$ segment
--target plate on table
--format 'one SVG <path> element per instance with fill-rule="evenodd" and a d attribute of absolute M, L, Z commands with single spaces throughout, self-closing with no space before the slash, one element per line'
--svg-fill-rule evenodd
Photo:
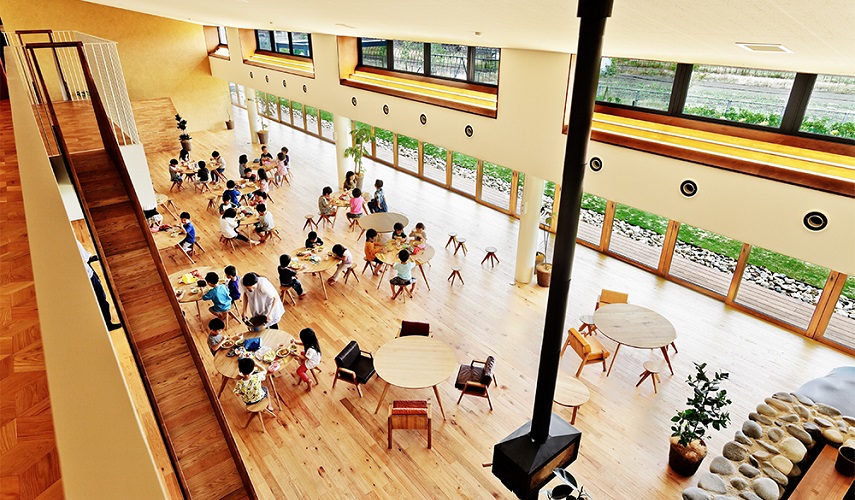
<path fill-rule="evenodd" d="M 254 355 L 257 360 L 262 361 L 266 361 L 265 357 L 268 353 L 273 352 L 272 348 L 271 348 L 267 346 L 263 346 L 259 348 L 259 349 L 255 351 Z M 275 352 L 274 355 L 275 357 Z"/>
<path fill-rule="evenodd" d="M 289 353 L 290 352 L 288 348 L 284 347 L 280 347 L 276 352 L 276 356 L 282 358 L 286 357 Z"/>
<path fill-rule="evenodd" d="M 235 342 L 234 341 L 229 339 L 224 341 L 221 346 L 222 349 L 229 349 L 235 346 Z"/>

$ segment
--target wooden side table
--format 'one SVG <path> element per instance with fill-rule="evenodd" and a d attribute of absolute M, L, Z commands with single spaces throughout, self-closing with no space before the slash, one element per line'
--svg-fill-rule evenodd
<path fill-rule="evenodd" d="M 838 450 L 830 445 L 826 445 L 817 458 L 807 471 L 789 498 L 791 500 L 843 500 L 853 483 L 854 477 L 843 476 L 835 468 Z"/>
<path fill-rule="evenodd" d="M 589 390 L 582 382 L 575 378 L 571 377 L 559 377 L 556 386 L 554 401 L 557 405 L 573 408 L 571 420 L 571 425 L 575 423 L 578 408 L 589 400 L 590 396 Z"/>

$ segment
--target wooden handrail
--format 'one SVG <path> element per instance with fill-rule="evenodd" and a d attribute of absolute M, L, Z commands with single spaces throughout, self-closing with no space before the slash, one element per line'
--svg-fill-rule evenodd
<path fill-rule="evenodd" d="M 49 48 L 76 47 L 86 84 L 90 93 L 91 102 L 105 151 L 114 163 L 130 201 L 134 213 L 141 228 L 148 226 L 137 194 L 129 175 L 118 144 L 83 50 L 83 42 L 55 42 L 27 44 L 26 49 L 30 51 L 41 83 L 44 89 L 57 140 L 70 177 L 81 201 L 85 200 L 80 189 L 80 182 L 73 165 L 67 145 L 63 137 L 52 101 L 47 93 L 47 88 L 36 58 L 33 53 L 34 49 Z M 219 400 L 208 376 L 199 352 L 175 295 L 168 292 L 169 301 L 186 343 L 203 386 L 213 409 L 247 493 L 253 498 L 258 497 Z M 189 498 L 190 493 L 176 454 L 154 396 L 146 371 L 141 369 L 147 394 L 155 414 L 174 468 L 184 495 Z M 144 366 L 135 340 L 126 321 L 124 311 L 109 277 L 111 272 L 106 258 L 101 260 L 107 284 L 115 303 L 131 347 L 137 367 Z M 142 232 L 157 272 L 166 288 L 170 282 L 151 233 L 147 230 Z M 91 233 L 98 255 L 105 255 L 96 230 L 91 223 L 92 217 L 87 204 L 81 203 L 87 225 Z"/>

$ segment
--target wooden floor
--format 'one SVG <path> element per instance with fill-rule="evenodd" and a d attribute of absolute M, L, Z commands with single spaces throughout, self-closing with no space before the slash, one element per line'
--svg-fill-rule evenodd
<path fill-rule="evenodd" d="M 9 100 L 0 101 L 0 498 L 6 499 L 63 498 L 59 458 L 56 446 L 32 272 L 24 211 Z"/>
<path fill-rule="evenodd" d="M 317 331 L 323 352 L 321 383 L 311 393 L 291 385 L 291 375 L 278 379 L 288 404 L 263 434 L 256 423 L 242 430 L 246 417 L 242 403 L 227 391 L 221 399 L 261 498 L 319 498 L 327 495 L 354 498 L 508 498 L 508 491 L 480 464 L 491 460 L 492 446 L 530 418 L 547 289 L 513 283 L 517 220 L 391 168 L 369 162 L 366 186 L 382 177 L 390 210 L 405 213 L 412 223 L 423 221 L 437 254 L 427 271 L 431 291 L 420 282 L 413 298 L 390 300 L 389 287 L 366 274 L 360 280 L 328 286 L 329 300 L 324 300 L 317 280 L 302 279 L 309 296 L 294 307 L 288 304 L 280 327 L 295 335 L 306 326 Z M 680 491 L 697 480 L 678 478 L 666 468 L 670 419 L 689 394 L 684 381 L 696 361 L 732 374 L 727 384 L 735 423 L 708 439 L 713 450 L 719 450 L 758 402 L 775 391 L 791 390 L 837 366 L 854 363 L 850 356 L 730 308 L 720 302 L 579 245 L 577 249 L 566 326 L 577 326 L 577 317 L 591 312 L 600 288 L 628 291 L 631 302 L 659 311 L 676 326 L 679 354 L 672 356 L 675 376 L 663 376 L 658 396 L 647 385 L 635 389 L 643 361 L 657 357 L 654 352 L 623 348 L 609 378 L 595 366 L 585 367 L 580 378 L 591 390 L 591 400 L 579 410 L 576 426 L 583 432 L 579 458 L 569 469 L 595 498 L 679 498 Z M 396 433 L 394 449 L 386 450 L 386 415 L 373 413 L 384 384 L 376 377 L 365 387 L 363 399 L 348 383 L 331 388 L 335 354 L 353 338 L 371 352 L 394 337 L 402 319 L 431 322 L 435 337 L 451 345 L 460 363 L 496 355 L 499 387 L 490 391 L 495 409 L 490 412 L 484 399 L 467 397 L 458 405 L 452 376 L 438 388 L 448 419 L 434 415 L 433 450 L 425 449 L 424 436 L 415 431 Z M 220 249 L 216 215 L 206 211 L 207 197 L 189 190 L 171 195 L 181 210 L 190 211 L 207 252 L 196 261 L 199 266 L 236 265 L 241 273 L 257 272 L 275 281 L 278 256 L 302 245 L 304 214 L 315 213 L 321 188 L 337 183 L 333 145 L 276 123 L 270 125 L 271 150 L 289 146 L 294 176 L 292 185 L 273 191 L 272 212 L 283 239 L 252 250 L 243 244 L 235 251 Z M 193 157 L 205 160 L 217 148 L 228 162 L 227 175 L 235 178 L 238 154 L 258 155 L 259 149 L 249 145 L 245 111 L 234 107 L 235 131 L 193 133 Z M 324 241 L 344 243 L 361 263 L 362 245 L 341 218 L 335 229 L 320 231 Z M 167 194 L 169 186 L 166 164 L 173 153 L 148 155 L 156 190 Z M 469 256 L 456 256 L 443 248 L 450 230 L 468 238 Z M 179 251 L 160 252 L 169 272 L 193 268 Z M 386 399 L 435 398 L 430 390 L 390 389 Z M 570 350 L 562 361 L 560 377 L 571 377 L 580 361 Z M 501 263 L 494 268 L 480 264 L 486 246 L 496 246 Z M 196 342 L 202 347 L 205 338 L 194 307 L 186 307 L 187 319 L 198 331 Z M 447 283 L 452 265 L 461 265 L 465 285 Z M 208 358 L 213 383 L 220 382 Z M 604 345 L 613 352 L 614 344 L 603 338 Z M 556 409 L 567 420 L 569 410 Z"/>

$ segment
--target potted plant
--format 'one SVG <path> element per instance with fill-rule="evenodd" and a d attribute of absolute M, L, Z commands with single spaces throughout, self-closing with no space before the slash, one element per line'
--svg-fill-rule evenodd
<path fill-rule="evenodd" d="M 696 472 L 708 452 L 704 441 L 709 427 L 719 430 L 730 422 L 730 415 L 723 410 L 732 402 L 727 397 L 726 389 L 720 389 L 721 382 L 729 378 L 729 374 L 725 372 L 716 372 L 710 380 L 705 371 L 706 363 L 700 364 L 694 363 L 696 370 L 695 376 L 689 375 L 687 382 L 692 389 L 692 395 L 687 401 L 688 408 L 679 412 L 671 420 L 674 424 L 671 428 L 672 432 L 669 457 L 669 465 L 677 473 L 683 476 L 691 476 Z"/>
<path fill-rule="evenodd" d="M 235 125 L 234 126 L 234 122 L 232 118 L 231 109 L 231 104 L 227 102 L 226 106 L 227 116 L 228 117 L 226 121 L 225 120 L 225 124 L 228 130 L 233 130 Z"/>
<path fill-rule="evenodd" d="M 257 133 L 260 144 L 264 145 L 268 144 L 269 131 L 267 123 L 262 120 L 261 125 L 261 130 L 258 130 Z"/>
<path fill-rule="evenodd" d="M 352 138 L 352 146 L 345 149 L 344 156 L 353 160 L 355 165 L 354 172 L 356 176 L 356 184 L 358 188 L 362 189 L 362 185 L 365 173 L 363 165 L 363 156 L 369 153 L 365 146 L 370 143 L 375 139 L 375 135 L 371 128 L 353 128 L 350 133 Z"/>
<path fill-rule="evenodd" d="M 190 151 L 192 146 L 191 140 L 191 136 L 186 132 L 186 128 L 187 124 L 186 120 L 181 118 L 180 114 L 176 114 L 175 119 L 177 123 L 177 127 L 181 132 L 179 136 L 180 144 L 185 150 Z"/>

